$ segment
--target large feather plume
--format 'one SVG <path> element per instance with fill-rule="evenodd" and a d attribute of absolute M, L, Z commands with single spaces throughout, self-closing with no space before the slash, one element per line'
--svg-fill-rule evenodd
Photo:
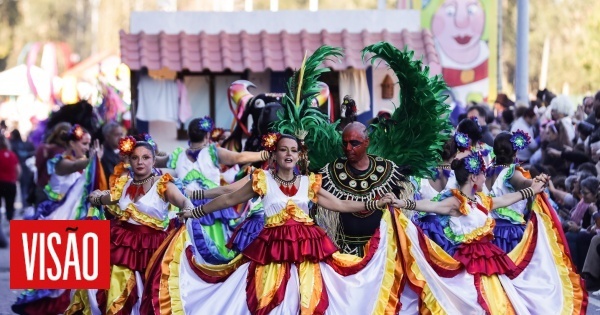
<path fill-rule="evenodd" d="M 362 52 L 363 60 L 369 55 L 372 66 L 379 60 L 384 61 L 396 74 L 400 88 L 399 102 L 390 119 L 371 126 L 369 136 L 370 140 L 369 153 L 394 161 L 398 165 L 409 167 L 410 175 L 421 177 L 429 177 L 433 175 L 433 170 L 441 159 L 442 146 L 451 134 L 451 125 L 449 119 L 449 106 L 443 102 L 447 98 L 441 94 L 448 88 L 440 76 L 429 77 L 429 67 L 423 68 L 422 60 L 413 60 L 414 52 L 405 49 L 401 51 L 387 42 L 381 42 L 365 47 Z"/>
<path fill-rule="evenodd" d="M 310 162 L 309 170 L 317 170 L 341 155 L 341 135 L 336 129 L 337 123 L 331 124 L 327 116 L 311 105 L 315 97 L 321 90 L 318 79 L 321 74 L 331 70 L 325 67 L 320 67 L 325 60 L 338 59 L 343 56 L 341 48 L 333 47 L 324 45 L 320 47 L 310 56 L 305 56 L 301 68 L 294 72 L 287 85 L 287 92 L 283 99 L 283 111 L 278 114 L 279 120 L 274 123 L 274 128 L 281 133 L 292 134 L 303 140 L 308 149 Z"/>

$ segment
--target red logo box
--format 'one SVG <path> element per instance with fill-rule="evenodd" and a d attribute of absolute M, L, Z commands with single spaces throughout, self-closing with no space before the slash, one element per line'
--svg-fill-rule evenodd
<path fill-rule="evenodd" d="M 110 222 L 106 220 L 12 220 L 10 224 L 10 289 L 108 289 L 110 284 Z"/>

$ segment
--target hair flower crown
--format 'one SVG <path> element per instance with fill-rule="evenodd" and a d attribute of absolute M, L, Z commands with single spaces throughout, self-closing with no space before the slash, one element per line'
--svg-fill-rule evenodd
<path fill-rule="evenodd" d="M 127 136 L 120 139 L 118 147 L 121 155 L 130 155 L 132 152 L 137 142 L 134 137 L 131 136 Z"/>
<path fill-rule="evenodd" d="M 457 147 L 458 147 L 462 150 L 466 149 L 470 147 L 470 140 L 467 134 L 463 133 L 457 131 L 454 136 L 454 139 L 456 143 Z"/>
<path fill-rule="evenodd" d="M 267 134 L 262 136 L 261 146 L 267 151 L 272 152 L 276 150 L 276 147 L 278 142 L 281 138 L 281 134 L 279 133 L 269 133 Z"/>
<path fill-rule="evenodd" d="M 473 153 L 468 156 L 464 158 L 465 168 L 468 172 L 474 175 L 478 175 L 479 174 L 483 171 L 485 172 L 485 167 L 483 159 L 480 153 Z"/>
<path fill-rule="evenodd" d="M 198 125 L 199 129 L 207 133 L 212 131 L 214 127 L 214 123 L 212 119 L 208 116 L 204 116 L 203 118 L 200 118 L 199 122 L 198 120 Z"/>
<path fill-rule="evenodd" d="M 523 131 L 518 129 L 515 133 L 514 131 L 511 138 L 510 139 L 511 144 L 512 142 L 512 146 L 515 151 L 519 151 L 524 149 L 528 147 L 531 141 L 531 139 L 529 135 Z"/>
<path fill-rule="evenodd" d="M 69 138 L 77 141 L 81 140 L 85 133 L 85 132 L 82 127 L 78 124 L 76 124 L 72 126 L 68 133 L 69 134 Z"/>

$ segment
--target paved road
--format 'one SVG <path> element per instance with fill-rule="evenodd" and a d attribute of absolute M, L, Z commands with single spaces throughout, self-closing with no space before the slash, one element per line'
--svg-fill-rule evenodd
<path fill-rule="evenodd" d="M 9 248 L 5 249 L 0 249 L 0 315 L 14 314 L 11 310 L 11 306 L 16 299 L 20 291 L 16 290 L 10 290 L 9 283 L 10 276 L 9 272 L 10 268 L 9 257 Z M 590 293 L 590 300 L 587 315 L 600 315 L 600 296 L 595 296 Z M 1 222 L 2 229 L 7 236 L 9 231 L 9 226 L 3 214 L 3 209 L 1 209 L 2 217 Z"/>

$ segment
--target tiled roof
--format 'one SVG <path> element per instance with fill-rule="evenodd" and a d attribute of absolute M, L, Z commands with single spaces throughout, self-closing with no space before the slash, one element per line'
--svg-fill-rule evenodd
<path fill-rule="evenodd" d="M 249 34 L 245 32 L 230 34 L 222 32 L 218 34 L 207 34 L 203 32 L 196 34 L 143 34 L 145 33 L 130 34 L 120 31 L 121 60 L 133 70 L 139 70 L 145 66 L 150 70 L 157 70 L 165 67 L 175 71 L 188 70 L 194 72 L 201 72 L 207 70 L 213 72 L 222 72 L 226 70 L 233 72 L 242 72 L 246 70 L 261 72 L 267 69 L 278 71 L 299 68 L 305 51 L 312 52 L 321 45 L 326 44 L 343 48 L 345 56 L 341 63 L 327 62 L 325 65 L 335 70 L 343 70 L 348 68 L 363 69 L 367 66 L 361 59 L 361 50 L 366 46 L 381 41 L 387 41 L 401 49 L 406 45 L 415 52 L 415 58 L 423 57 L 424 64 L 439 63 L 431 33 L 427 30 L 416 32 L 392 32 L 384 31 L 376 33 L 364 31 L 357 33 L 350 33 L 345 30 L 339 33 L 330 33 L 324 30 L 319 33 L 309 33 L 305 31 L 293 34 L 284 31 L 279 33 L 268 33 L 264 31 L 258 34 Z"/>

